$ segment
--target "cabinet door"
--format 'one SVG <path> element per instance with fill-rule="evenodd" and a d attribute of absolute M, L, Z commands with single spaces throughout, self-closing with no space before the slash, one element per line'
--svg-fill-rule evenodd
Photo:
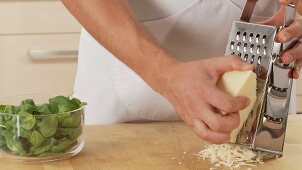
<path fill-rule="evenodd" d="M 73 16 L 69 12 L 64 6 L 60 0 L 25 0 L 8 0 L 2 1 L 0 0 L 0 22 L 1 20 L 0 34 L 26 34 L 49 33 L 72 33 L 80 33 L 81 26 Z"/>
<path fill-rule="evenodd" d="M 45 93 L 50 94 L 62 94 L 67 95 L 73 93 L 73 86 L 76 72 L 77 62 L 77 52 L 79 41 L 79 34 L 46 34 L 44 35 L 30 35 L 0 36 L 0 96 L 7 96 L 19 94 Z"/>

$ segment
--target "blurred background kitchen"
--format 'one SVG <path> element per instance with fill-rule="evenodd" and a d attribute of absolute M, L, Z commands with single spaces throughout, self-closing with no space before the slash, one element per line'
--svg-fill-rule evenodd
<path fill-rule="evenodd" d="M 76 73 L 79 42 L 81 26 L 67 10 L 59 0 L 0 0 L 0 91 L 0 97 L 22 94 L 41 93 L 69 95 L 73 93 L 73 86 Z M 302 78 L 299 78 L 297 86 L 297 111 L 302 113 Z"/>
<path fill-rule="evenodd" d="M 0 65 L 0 96 L 7 96 L 19 94 L 40 93 L 61 94 L 70 95 L 73 91 L 73 86 L 76 73 L 77 63 L 77 58 L 81 26 L 66 9 L 59 0 L 0 0 Z"/>

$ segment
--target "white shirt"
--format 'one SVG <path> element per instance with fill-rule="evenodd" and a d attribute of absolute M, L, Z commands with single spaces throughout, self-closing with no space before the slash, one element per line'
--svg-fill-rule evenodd
<path fill-rule="evenodd" d="M 172 105 L 163 97 L 151 89 L 140 77 L 124 64 L 115 57 L 101 45 L 87 32 L 83 29 L 81 36 L 77 76 L 75 84 L 75 96 L 87 102 L 86 115 L 85 119 L 87 124 L 103 124 L 134 121 L 155 120 L 163 121 L 180 119 Z M 229 31 L 233 21 L 239 19 L 244 4 L 244 0 L 142 0 L 131 0 L 130 2 L 134 10 L 138 17 L 150 32 L 170 54 L 180 60 L 187 61 L 207 58 L 217 56 L 223 56 Z M 262 0 L 257 6 L 253 18 L 255 20 L 262 20 L 273 15 L 278 8 L 278 1 L 274 0 Z"/>

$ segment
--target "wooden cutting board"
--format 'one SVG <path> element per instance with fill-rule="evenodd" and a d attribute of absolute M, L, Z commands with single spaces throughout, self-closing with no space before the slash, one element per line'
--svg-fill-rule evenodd
<path fill-rule="evenodd" d="M 204 143 L 197 137 L 181 122 L 171 122 L 167 123 L 164 122 L 160 123 L 138 123 L 110 125 L 88 126 L 85 129 L 86 144 L 82 152 L 75 157 L 67 160 L 49 163 L 29 164 L 0 161 L 0 170 L 56 170 L 60 169 L 73 170 L 122 170 L 126 169 L 135 170 L 183 170 L 190 169 L 197 170 L 210 169 L 211 165 L 209 161 L 196 158 L 194 154 L 203 149 Z M 300 116 L 289 116 L 285 147 L 285 155 L 281 158 L 269 161 L 263 164 L 258 165 L 253 169 L 266 170 L 297 170 L 302 169 L 302 115 Z M 247 169 L 246 166 L 241 169 Z"/>

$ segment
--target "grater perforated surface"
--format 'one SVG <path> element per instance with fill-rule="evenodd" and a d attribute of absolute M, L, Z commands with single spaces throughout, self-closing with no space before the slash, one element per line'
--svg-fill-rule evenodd
<path fill-rule="evenodd" d="M 274 38 L 277 32 L 277 28 L 273 26 L 262 25 L 258 24 L 254 24 L 245 22 L 235 21 L 233 24 L 229 37 L 228 42 L 226 49 L 226 55 L 232 55 L 234 54 L 240 56 L 242 60 L 251 64 L 255 65 L 255 73 L 261 78 L 265 79 L 267 76 L 267 71 L 269 67 L 272 57 L 274 42 Z"/>

